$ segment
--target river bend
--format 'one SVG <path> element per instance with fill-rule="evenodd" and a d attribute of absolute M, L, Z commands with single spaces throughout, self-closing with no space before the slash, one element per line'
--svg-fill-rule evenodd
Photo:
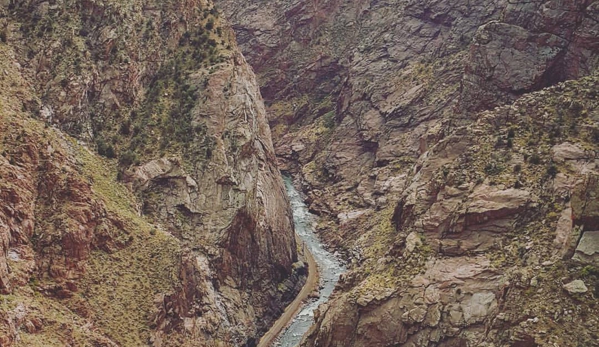
<path fill-rule="evenodd" d="M 303 336 L 308 330 L 313 323 L 314 311 L 319 305 L 328 301 L 341 274 L 346 270 L 339 258 L 326 250 L 316 234 L 314 230 L 314 224 L 317 217 L 310 213 L 301 196 L 292 184 L 292 180 L 288 177 L 284 177 L 285 186 L 290 200 L 296 232 L 299 237 L 303 242 L 303 247 L 306 247 L 313 257 L 318 267 L 320 284 L 319 287 L 319 297 L 308 302 L 295 316 L 291 321 L 287 328 L 283 330 L 272 346 L 279 347 L 295 347 L 299 345 Z"/>

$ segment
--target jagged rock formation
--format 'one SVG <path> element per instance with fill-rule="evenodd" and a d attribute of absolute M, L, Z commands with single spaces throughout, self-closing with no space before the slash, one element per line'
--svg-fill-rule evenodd
<path fill-rule="evenodd" d="M 209 1 L 15 1 L 0 1 L 0 200 L 0 289 L 4 295 L 0 304 L 0 345 L 5 346 L 95 345 L 102 346 L 252 346 L 301 286 L 298 265 L 290 211 L 276 165 L 272 142 L 260 93 L 253 73 L 236 46 L 233 34 Z"/>
<path fill-rule="evenodd" d="M 257 72 L 267 104 L 276 150 L 283 168 L 301 176 L 313 211 L 321 215 L 320 229 L 325 240 L 339 249 L 353 265 L 339 286 L 336 298 L 323 308 L 303 346 L 477 346 L 597 345 L 597 290 L 599 282 L 593 200 L 597 160 L 597 78 L 599 30 L 597 1 L 402 1 L 368 2 L 351 0 L 311 2 L 274 0 L 259 3 L 219 0 L 238 35 L 240 46 Z"/>
<path fill-rule="evenodd" d="M 431 149 L 416 164 L 419 170 L 407 176 L 407 187 L 401 194 L 393 216 L 397 232 L 390 235 L 373 232 L 367 235 L 381 244 L 358 240 L 359 247 L 368 257 L 349 277 L 342 294 L 323 310 L 323 315 L 305 343 L 309 345 L 328 345 L 383 346 L 397 344 L 464 346 L 475 343 L 481 345 L 534 345 L 564 344 L 595 345 L 596 318 L 597 312 L 595 294 L 575 297 L 566 296 L 561 286 L 571 281 L 583 279 L 593 293 L 598 283 L 597 271 L 589 257 L 580 262 L 571 262 L 573 247 L 582 255 L 596 253 L 596 243 L 592 242 L 594 228 L 590 218 L 597 211 L 590 204 L 581 203 L 580 192 L 593 192 L 588 187 L 580 188 L 584 181 L 593 181 L 597 163 L 595 154 L 557 164 L 555 155 L 563 140 L 575 141 L 583 148 L 595 148 L 594 129 L 579 124 L 594 124 L 598 99 L 592 87 L 598 80 L 593 77 L 525 96 L 513 105 L 482 114 L 476 122 L 455 130 Z M 570 102 L 581 106 L 583 115 L 569 108 Z M 560 231 L 561 217 L 565 212 L 564 229 Z M 385 331 L 389 319 L 396 323 Z M 556 126 L 564 133 L 555 134 Z M 342 329 L 351 325 L 352 332 Z M 581 204 L 589 208 L 581 212 Z"/>
<path fill-rule="evenodd" d="M 470 110 L 485 109 L 511 101 L 524 93 L 540 89 L 567 79 L 573 79 L 590 74 L 597 65 L 597 53 L 598 49 L 597 24 L 598 2 L 588 1 L 579 1 L 514 2 L 507 5 L 502 14 L 501 19 L 487 23 L 479 28 L 470 47 L 468 62 L 466 65 L 461 100 L 463 107 Z"/>

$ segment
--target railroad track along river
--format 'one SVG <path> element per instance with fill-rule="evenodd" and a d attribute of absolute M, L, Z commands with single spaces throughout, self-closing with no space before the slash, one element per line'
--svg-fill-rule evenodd
<path fill-rule="evenodd" d="M 309 212 L 300 194 L 294 187 L 290 178 L 284 177 L 285 185 L 290 200 L 298 242 L 303 244 L 305 255 L 308 263 L 309 273 L 306 283 L 296 298 L 285 310 L 283 314 L 260 340 L 258 347 L 295 347 L 299 345 L 303 336 L 312 324 L 314 311 L 318 306 L 329 299 L 339 278 L 340 274 L 344 272 L 345 268 L 339 258 L 326 250 L 316 234 L 313 227 L 316 217 Z M 310 294 L 319 287 L 319 298 L 309 300 Z"/>

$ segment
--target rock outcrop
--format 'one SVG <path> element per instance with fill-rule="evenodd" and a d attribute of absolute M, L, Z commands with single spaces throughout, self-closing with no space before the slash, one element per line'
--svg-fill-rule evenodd
<path fill-rule="evenodd" d="M 576 249 L 576 253 L 573 259 L 578 260 L 582 262 L 589 263 L 595 265 L 599 265 L 599 231 L 585 231 L 579 241 L 578 245 Z"/>
<path fill-rule="evenodd" d="M 578 78 L 592 72 L 596 64 L 599 41 L 597 23 L 596 19 L 599 3 L 587 0 L 571 1 L 515 2 L 507 5 L 500 20 L 488 23 L 480 27 L 475 35 L 470 48 L 461 97 L 462 106 L 470 110 L 485 109 L 511 101 L 525 93 L 543 88 L 564 80 Z"/>

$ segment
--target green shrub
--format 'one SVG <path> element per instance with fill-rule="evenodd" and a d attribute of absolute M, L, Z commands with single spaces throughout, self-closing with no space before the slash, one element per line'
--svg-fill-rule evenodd
<path fill-rule="evenodd" d="M 559 171 L 556 165 L 552 163 L 547 167 L 547 171 L 546 172 L 548 177 L 553 178 L 555 178 L 557 174 Z"/>
<path fill-rule="evenodd" d="M 539 155 L 536 153 L 535 153 L 530 156 L 529 161 L 530 164 L 537 165 L 541 163 L 541 159 Z"/>
<path fill-rule="evenodd" d="M 126 120 L 120 125 L 119 132 L 123 135 L 127 136 L 131 134 L 131 122 L 128 118 L 127 120 Z"/>
<path fill-rule="evenodd" d="M 593 128 L 591 132 L 592 141 L 596 142 L 594 143 L 599 143 L 599 129 L 595 128 Z"/>
<path fill-rule="evenodd" d="M 207 23 L 205 27 L 207 30 L 211 31 L 214 27 L 214 19 L 212 18 L 210 18 Z"/>
<path fill-rule="evenodd" d="M 574 101 L 570 103 L 570 110 L 571 110 L 574 117 L 578 117 L 582 115 L 582 111 L 584 110 L 584 106 L 579 102 L 578 101 Z"/>
<path fill-rule="evenodd" d="M 599 268 L 596 267 L 591 265 L 587 265 L 580 271 L 580 275 L 583 277 L 592 276 L 599 276 Z"/>
<path fill-rule="evenodd" d="M 520 164 L 516 164 L 513 169 L 514 173 L 519 173 L 521 171 L 522 167 Z"/>
<path fill-rule="evenodd" d="M 180 39 L 179 43 L 181 46 L 187 44 L 189 41 L 191 37 L 191 33 L 188 31 L 186 31 L 182 36 Z"/>
<path fill-rule="evenodd" d="M 495 175 L 499 174 L 503 171 L 503 167 L 494 162 L 491 162 L 487 164 L 486 165 L 484 169 L 484 170 L 487 175 Z"/>
<path fill-rule="evenodd" d="M 98 154 L 102 156 L 104 156 L 111 159 L 116 157 L 116 154 L 114 148 L 111 144 L 107 144 L 102 138 L 100 138 L 96 140 L 97 150 Z"/>
<path fill-rule="evenodd" d="M 129 166 L 134 164 L 138 164 L 139 162 L 137 155 L 133 152 L 132 151 L 128 151 L 124 153 L 119 157 L 119 164 L 123 166 Z"/>
<path fill-rule="evenodd" d="M 106 149 L 106 157 L 111 159 L 116 157 L 116 154 L 114 148 L 111 144 L 109 144 Z"/>
<path fill-rule="evenodd" d="M 331 129 L 335 126 L 335 111 L 330 111 L 323 116 L 323 123 L 326 128 Z"/>

